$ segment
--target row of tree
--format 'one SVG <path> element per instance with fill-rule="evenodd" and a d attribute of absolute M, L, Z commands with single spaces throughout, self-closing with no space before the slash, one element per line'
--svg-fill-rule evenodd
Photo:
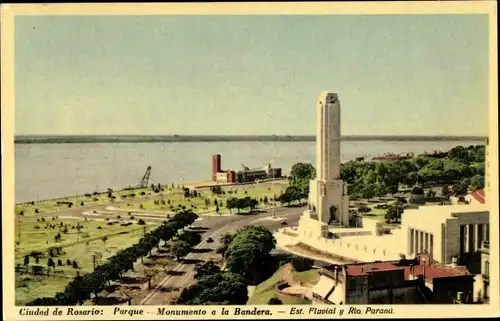
<path fill-rule="evenodd" d="M 240 211 L 244 209 L 248 209 L 251 211 L 255 209 L 258 206 L 259 202 L 257 199 L 247 196 L 243 198 L 229 198 L 226 203 L 226 207 L 230 210 L 235 209 L 240 213 Z"/>
<path fill-rule="evenodd" d="M 151 254 L 151 249 L 159 247 L 161 241 L 166 242 L 178 234 L 178 231 L 192 224 L 199 217 L 191 211 L 187 210 L 176 214 L 172 219 L 166 222 L 154 230 L 145 234 L 138 243 L 128 248 L 119 251 L 102 265 L 96 267 L 94 271 L 81 276 L 78 274 L 66 287 L 64 291 L 56 294 L 55 297 L 45 297 L 39 298 L 27 304 L 31 306 L 64 305 L 79 305 L 90 298 L 92 293 L 96 297 L 106 286 L 110 286 L 112 281 L 116 280 L 122 277 L 124 273 L 134 268 L 134 264 L 140 257 L 141 261 L 145 255 Z"/>
<path fill-rule="evenodd" d="M 247 286 L 258 284 L 266 278 L 276 269 L 271 252 L 276 247 L 276 242 L 271 232 L 263 227 L 253 226 L 248 226 L 233 234 L 223 234 L 220 239 L 221 247 L 216 251 L 225 257 L 226 268 L 223 272 L 215 263 L 210 261 L 197 266 L 195 270 L 196 283 L 183 291 L 178 303 L 190 305 L 215 304 L 246 304 L 248 297 Z"/>

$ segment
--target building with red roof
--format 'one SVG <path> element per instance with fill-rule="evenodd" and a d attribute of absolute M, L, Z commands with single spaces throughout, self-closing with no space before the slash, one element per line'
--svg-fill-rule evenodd
<path fill-rule="evenodd" d="M 468 194 L 466 198 L 465 199 L 471 204 L 486 204 L 485 191 L 484 189 L 479 189 Z"/>
<path fill-rule="evenodd" d="M 474 276 L 463 266 L 459 266 L 455 264 L 445 265 L 433 261 L 431 256 L 425 254 L 411 260 L 403 259 L 396 261 L 372 262 L 341 265 L 333 265 L 322 269 L 320 280 L 313 290 L 313 297 L 319 302 L 329 304 L 414 304 L 435 303 L 444 304 L 453 303 L 459 295 L 467 302 L 473 302 Z"/>

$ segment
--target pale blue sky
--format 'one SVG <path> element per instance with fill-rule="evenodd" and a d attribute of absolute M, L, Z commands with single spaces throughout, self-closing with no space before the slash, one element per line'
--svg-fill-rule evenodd
<path fill-rule="evenodd" d="M 350 135 L 487 135 L 488 93 L 488 17 L 483 15 L 348 16 L 125 16 L 17 17 L 15 26 L 16 92 L 16 134 L 291 134 L 315 134 L 315 102 L 323 90 L 338 91 L 342 107 L 342 134 Z"/>

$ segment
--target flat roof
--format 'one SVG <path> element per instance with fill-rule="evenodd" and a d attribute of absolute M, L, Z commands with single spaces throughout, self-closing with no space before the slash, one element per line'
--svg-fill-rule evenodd
<path fill-rule="evenodd" d="M 409 280 L 412 273 L 415 276 L 425 275 L 425 278 L 428 283 L 433 283 L 433 279 L 438 278 L 451 277 L 455 276 L 472 275 L 465 266 L 457 266 L 455 267 L 438 264 L 426 265 L 400 265 L 398 261 L 386 261 L 384 262 L 372 262 L 346 265 L 346 272 L 348 276 L 358 276 L 367 275 L 370 273 L 375 273 L 379 271 L 404 270 L 405 280 Z"/>
<path fill-rule="evenodd" d="M 490 207 L 484 204 L 466 204 L 462 205 L 443 205 L 421 206 L 415 209 L 406 209 L 401 216 L 405 217 L 417 215 L 419 216 L 424 215 L 428 215 L 433 217 L 433 219 L 443 219 L 455 217 L 457 215 L 478 212 L 488 212 L 490 209 Z"/>

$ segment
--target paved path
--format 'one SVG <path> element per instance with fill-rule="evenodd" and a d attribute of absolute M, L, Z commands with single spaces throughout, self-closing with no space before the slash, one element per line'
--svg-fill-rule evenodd
<path fill-rule="evenodd" d="M 281 227 L 281 220 L 263 219 L 261 218 L 273 216 L 271 212 L 267 212 L 255 215 L 236 215 L 228 217 L 207 216 L 201 221 L 196 222 L 193 226 L 204 227 L 209 229 L 203 234 L 204 240 L 194 248 L 197 249 L 208 249 L 213 251 L 198 253 L 194 252 L 187 255 L 183 263 L 178 264 L 174 269 L 174 274 L 166 277 L 144 298 L 139 302 L 133 302 L 133 304 L 148 305 L 156 305 L 167 304 L 169 299 L 168 292 L 177 289 L 188 286 L 194 282 L 194 266 L 200 261 L 206 261 L 217 255 L 214 250 L 219 246 L 218 242 L 219 236 L 228 233 L 233 233 L 247 225 L 258 225 L 263 226 L 271 230 L 275 230 Z M 304 210 L 304 207 L 297 207 L 293 208 L 278 208 L 275 210 L 276 216 L 285 219 L 289 225 L 297 225 L 300 216 Z M 206 241 L 209 236 L 215 241 L 212 243 L 207 243 Z"/>

